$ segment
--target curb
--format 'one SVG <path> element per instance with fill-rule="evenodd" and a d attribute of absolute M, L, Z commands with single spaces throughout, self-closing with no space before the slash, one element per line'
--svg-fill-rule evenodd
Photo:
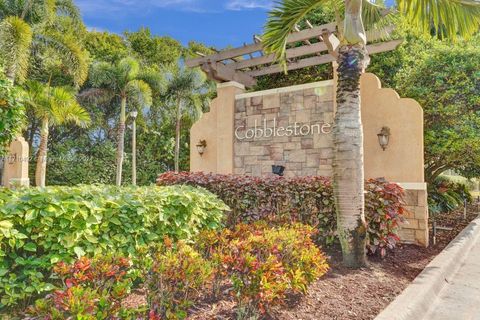
<path fill-rule="evenodd" d="M 427 266 L 401 294 L 374 319 L 377 320 L 418 320 L 424 318 L 445 285 L 456 273 L 462 262 L 468 254 L 476 241 L 480 240 L 480 216 L 474 220 L 432 261 Z"/>

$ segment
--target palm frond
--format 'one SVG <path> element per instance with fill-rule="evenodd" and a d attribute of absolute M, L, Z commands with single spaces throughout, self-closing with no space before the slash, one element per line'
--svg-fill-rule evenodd
<path fill-rule="evenodd" d="M 151 70 L 146 70 L 141 72 L 138 77 L 149 85 L 153 92 L 157 94 L 161 94 L 165 93 L 166 87 L 166 81 L 162 74 L 157 71 L 150 69 Z"/>
<path fill-rule="evenodd" d="M 132 101 L 136 103 L 140 108 L 149 107 L 152 105 L 152 91 L 150 87 L 147 83 L 142 80 L 133 80 L 128 83 L 127 88 L 128 98 Z"/>
<path fill-rule="evenodd" d="M 6 17 L 1 23 L 0 21 L 0 52 L 5 60 L 7 74 L 12 80 L 16 78 L 21 82 L 26 78 L 29 62 L 30 49 L 33 34 L 30 26 L 21 19 L 17 17 Z"/>
<path fill-rule="evenodd" d="M 100 88 L 107 88 L 113 91 L 117 91 L 119 88 L 118 84 L 117 84 L 115 67 L 109 63 L 105 62 L 95 62 L 91 67 L 89 75 L 89 80 L 91 84 L 95 87 Z"/>
<path fill-rule="evenodd" d="M 42 47 L 42 46 L 50 48 L 54 50 L 62 61 L 69 74 L 71 75 L 76 86 L 81 86 L 85 81 L 87 79 L 89 66 L 89 54 L 82 46 L 74 36 L 69 34 L 64 34 L 53 31 L 48 31 L 41 34 L 37 33 L 35 36 L 37 46 Z"/>
<path fill-rule="evenodd" d="M 73 123 L 81 127 L 85 127 L 89 125 L 91 121 L 90 117 L 87 111 L 80 106 L 76 100 L 74 94 L 65 88 L 56 87 L 54 88 L 47 88 L 48 92 L 50 105 L 50 119 L 53 123 L 58 124 L 69 123 Z"/>
<path fill-rule="evenodd" d="M 129 57 L 121 59 L 117 66 L 117 68 L 119 76 L 123 76 L 125 79 L 125 85 L 132 80 L 133 80 L 138 76 L 140 69 L 140 65 L 139 63 L 136 59 Z"/>
<path fill-rule="evenodd" d="M 474 0 L 425 0 L 421 1 L 415 0 L 397 0 L 400 13 L 405 16 L 409 23 L 413 26 L 427 33 L 433 32 L 438 38 L 451 38 L 455 39 L 459 36 L 468 37 L 479 31 L 480 23 L 480 1 Z"/>
<path fill-rule="evenodd" d="M 81 22 L 81 16 L 79 8 L 78 8 L 72 0 L 56 0 L 56 2 L 55 2 L 57 14 L 62 16 L 66 16 L 70 17 L 73 21 L 77 22 Z"/>
<path fill-rule="evenodd" d="M 285 62 L 285 55 L 288 36 L 293 31 L 295 26 L 310 12 L 323 5 L 327 5 L 330 0 L 285 0 L 281 2 L 277 2 L 275 7 L 270 13 L 265 27 L 265 31 L 262 38 L 263 40 L 264 47 L 267 53 L 274 53 L 276 58 L 283 63 Z"/>

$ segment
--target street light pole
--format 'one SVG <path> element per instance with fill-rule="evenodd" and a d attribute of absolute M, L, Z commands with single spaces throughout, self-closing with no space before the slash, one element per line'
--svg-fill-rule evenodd
<path fill-rule="evenodd" d="M 138 115 L 138 111 L 132 111 L 130 114 L 133 120 L 132 127 L 132 183 L 135 187 L 137 185 L 136 162 L 136 119 Z"/>

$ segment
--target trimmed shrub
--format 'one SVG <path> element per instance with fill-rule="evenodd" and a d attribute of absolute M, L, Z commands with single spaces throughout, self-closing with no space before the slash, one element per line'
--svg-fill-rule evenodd
<path fill-rule="evenodd" d="M 113 252 L 129 256 L 135 255 L 138 247 L 159 241 L 165 236 L 175 239 L 189 239 L 205 228 L 215 228 L 220 226 L 223 212 L 229 208 L 214 195 L 207 191 L 187 186 L 164 187 L 122 188 L 107 186 L 81 186 L 72 188 L 54 187 L 43 189 L 32 188 L 16 191 L 0 190 L 0 272 L 0 308 L 13 305 L 43 292 L 52 290 L 54 286 L 49 278 L 51 266 L 60 261 L 71 262 L 75 257 L 100 255 Z"/>
<path fill-rule="evenodd" d="M 217 269 L 217 281 L 221 281 L 225 277 L 229 278 L 233 289 L 233 294 L 237 302 L 237 318 L 249 318 L 258 314 L 265 314 L 273 306 L 283 303 L 288 293 L 305 293 L 309 284 L 325 274 L 329 270 L 326 258 L 318 247 L 312 242 L 312 236 L 316 232 L 313 227 L 299 224 L 271 227 L 262 221 L 252 224 L 239 224 L 233 230 L 225 229 L 217 233 L 210 231 L 201 232 L 197 245 L 201 251 L 213 261 Z"/>
<path fill-rule="evenodd" d="M 303 177 L 287 178 L 275 176 L 259 177 L 196 173 L 180 173 L 168 172 L 159 176 L 156 183 L 161 186 L 182 184 L 202 187 L 214 193 L 232 209 L 225 218 L 227 226 L 232 227 L 239 223 L 266 220 L 275 224 L 281 224 L 287 222 L 297 222 L 314 226 L 319 230 L 318 237 L 325 243 L 330 244 L 336 240 L 336 221 L 333 191 L 330 178 L 321 177 Z M 368 223 L 369 252 L 374 253 L 378 252 L 384 255 L 387 248 L 393 248 L 398 240 L 397 230 L 399 222 L 403 221 L 403 215 L 405 211 L 402 199 L 404 195 L 403 189 L 394 183 L 390 183 L 382 179 L 367 180 L 365 185 L 366 195 L 366 219 Z"/>

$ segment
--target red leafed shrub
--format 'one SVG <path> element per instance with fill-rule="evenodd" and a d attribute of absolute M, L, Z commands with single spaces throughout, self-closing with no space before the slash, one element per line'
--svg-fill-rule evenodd
<path fill-rule="evenodd" d="M 400 239 L 398 235 L 398 223 L 404 221 L 404 216 L 405 211 L 403 199 L 404 195 L 404 190 L 397 184 L 388 182 L 383 179 L 371 179 L 366 182 L 365 188 L 367 192 L 365 196 L 365 213 L 368 226 L 367 234 L 368 236 L 368 249 L 371 254 L 379 253 L 382 257 L 386 255 L 388 249 L 393 249 Z"/>
<path fill-rule="evenodd" d="M 257 313 L 266 314 L 271 306 L 284 303 L 287 293 L 305 293 L 308 285 L 325 274 L 329 270 L 326 258 L 318 247 L 312 242 L 312 236 L 316 232 L 313 227 L 300 224 L 270 227 L 265 222 L 258 222 L 253 224 L 239 224 L 233 230 L 225 229 L 219 232 L 207 231 L 200 234 L 197 244 L 199 251 L 204 253 L 216 266 L 218 278 L 228 278 L 233 288 L 232 293 L 237 302 L 237 319 L 249 318 Z"/>
<path fill-rule="evenodd" d="M 226 226 L 232 227 L 240 223 L 265 220 L 275 224 L 281 224 L 287 222 L 297 222 L 317 227 L 320 239 L 328 244 L 336 240 L 336 222 L 333 192 L 330 178 L 322 177 L 303 177 L 287 178 L 275 176 L 260 177 L 182 172 L 182 173 L 167 172 L 159 176 L 156 183 L 161 186 L 183 184 L 202 187 L 217 195 L 221 199 L 231 208 L 225 219 Z M 397 229 L 398 223 L 403 220 L 404 206 L 402 200 L 404 192 L 398 185 L 388 182 L 383 179 L 373 179 L 366 182 L 366 219 L 369 224 L 368 234 L 369 240 L 369 252 L 374 253 L 378 252 L 384 255 L 386 248 L 392 248 L 398 240 Z"/>
<path fill-rule="evenodd" d="M 64 288 L 57 290 L 43 299 L 37 300 L 34 306 L 30 307 L 27 312 L 30 316 L 41 317 L 44 319 L 66 319 L 72 317 L 76 319 L 105 319 L 115 318 L 121 314 L 125 313 L 121 306 L 121 302 L 127 295 L 131 286 L 131 282 L 126 273 L 130 270 L 130 261 L 125 258 L 120 258 L 108 256 L 91 260 L 91 259 L 83 257 L 69 265 L 63 262 L 58 263 L 54 268 L 54 274 L 63 280 Z"/>

